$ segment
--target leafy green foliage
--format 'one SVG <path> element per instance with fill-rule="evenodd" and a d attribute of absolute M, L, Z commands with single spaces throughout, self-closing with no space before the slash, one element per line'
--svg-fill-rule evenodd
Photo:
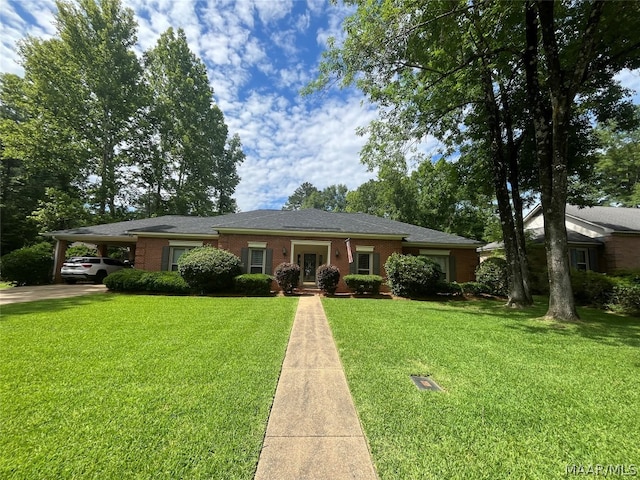
<path fill-rule="evenodd" d="M 616 282 L 613 278 L 605 274 L 592 271 L 571 270 L 571 280 L 575 301 L 581 305 L 589 305 L 598 307 L 602 307 L 609 303 Z"/>
<path fill-rule="evenodd" d="M 371 275 L 351 274 L 345 276 L 344 279 L 345 284 L 347 285 L 351 292 L 358 294 L 372 294 L 376 295 L 380 292 L 380 288 L 384 280 L 380 275 Z"/>
<path fill-rule="evenodd" d="M 442 273 L 440 266 L 434 261 L 426 257 L 420 256 L 403 255 L 394 252 L 387 260 L 385 264 L 385 270 L 387 274 L 387 282 L 393 294 L 399 296 L 408 297 L 429 295 L 437 293 L 437 286 L 440 280 Z"/>
<path fill-rule="evenodd" d="M 5 255 L 0 258 L 0 275 L 3 280 L 14 282 L 18 285 L 38 285 L 51 283 L 53 275 L 53 247 L 48 243 L 44 242 L 35 245 L 18 249 Z"/>
<path fill-rule="evenodd" d="M 235 290 L 239 293 L 250 296 L 265 296 L 271 294 L 271 285 L 274 278 L 272 276 L 265 274 L 242 274 L 234 278 Z"/>
<path fill-rule="evenodd" d="M 499 257 L 491 257 L 480 263 L 476 269 L 476 281 L 486 287 L 487 291 L 482 293 L 487 293 L 492 295 L 505 296 L 507 295 L 509 286 L 508 277 L 509 273 L 506 260 Z"/>
<path fill-rule="evenodd" d="M 490 290 L 488 286 L 482 283 L 478 282 L 467 282 L 460 284 L 461 289 L 464 294 L 474 295 L 489 294 Z"/>
<path fill-rule="evenodd" d="M 336 265 L 322 264 L 316 270 L 316 281 L 319 288 L 323 291 L 329 294 L 334 294 L 338 285 L 340 277 L 340 271 Z"/>
<path fill-rule="evenodd" d="M 80 245 L 75 245 L 67 248 L 65 252 L 65 258 L 70 259 L 68 258 L 77 257 L 97 256 L 98 252 L 97 252 L 96 248 L 83 244 L 78 244 Z"/>
<path fill-rule="evenodd" d="M 234 278 L 241 273 L 241 259 L 227 251 L 209 246 L 204 246 L 192 249 L 183 254 L 178 261 L 178 270 L 188 285 L 197 290 L 206 293 L 228 290 L 232 288 Z"/>
<path fill-rule="evenodd" d="M 178 272 L 158 271 L 148 271 L 133 269 L 122 269 L 111 274 L 106 277 L 103 282 L 109 290 L 116 292 L 145 293 L 182 294 L 187 294 L 192 292 L 193 290 L 185 281 Z"/>
<path fill-rule="evenodd" d="M 309 182 L 305 182 L 299 186 L 289 198 L 281 210 L 296 210 L 312 208 L 329 211 L 341 212 L 346 211 L 348 190 L 346 186 L 341 184 L 337 185 L 330 185 L 321 191 Z"/>
<path fill-rule="evenodd" d="M 620 282 L 614 286 L 610 299 L 610 303 L 606 306 L 615 312 L 628 314 L 636 316 L 640 316 L 640 284 L 636 283 L 628 283 Z"/>
<path fill-rule="evenodd" d="M 301 270 L 299 265 L 293 263 L 283 262 L 277 266 L 274 272 L 274 275 L 279 287 L 286 293 L 292 293 L 294 289 L 298 287 L 300 279 L 300 272 Z"/>
<path fill-rule="evenodd" d="M 134 143 L 132 154 L 140 166 L 139 178 L 147 193 L 140 201 L 140 207 L 147 210 L 148 215 L 167 213 L 185 215 L 189 214 L 208 215 L 235 211 L 235 204 L 230 197 L 239 181 L 236 168 L 244 159 L 240 141 L 237 135 L 228 140 L 228 130 L 221 110 L 212 101 L 214 92 L 210 86 L 205 64 L 189 48 L 185 32 L 181 29 L 175 31 L 170 28 L 160 36 L 155 47 L 145 53 L 144 60 L 150 106 L 138 119 L 141 134 Z"/>

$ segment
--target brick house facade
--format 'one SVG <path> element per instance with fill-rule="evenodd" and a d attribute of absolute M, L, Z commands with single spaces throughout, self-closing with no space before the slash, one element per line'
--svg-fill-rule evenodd
<path fill-rule="evenodd" d="M 287 262 L 300 264 L 302 286 L 311 287 L 315 286 L 315 271 L 318 266 L 327 263 L 337 266 L 343 276 L 350 273 L 367 273 L 385 276 L 384 263 L 392 253 L 430 256 L 440 264 L 448 280 L 462 282 L 474 280 L 478 257 L 476 252 L 479 242 L 439 231 L 360 213 L 333 213 L 310 209 L 297 211 L 262 210 L 212 217 L 168 216 L 53 232 L 48 234 L 57 240 L 56 257 L 57 282 L 67 245 L 79 241 L 97 245 L 102 253 L 109 244 L 128 247 L 130 259 L 138 269 L 156 271 L 176 269 L 179 256 L 189 249 L 203 245 L 209 245 L 229 251 L 241 258 L 244 271 L 272 274 L 278 263 Z M 341 278 L 337 291 L 346 291 L 347 287 Z"/>
<path fill-rule="evenodd" d="M 567 204 L 566 213 L 566 223 L 571 268 L 582 270 L 588 270 L 604 273 L 613 273 L 625 270 L 640 270 L 640 209 L 611 207 L 590 207 L 582 208 Z M 541 206 L 537 206 L 524 219 L 525 229 L 532 243 L 529 250 L 530 264 L 533 272 L 537 268 L 546 269 L 546 261 L 544 253 L 544 223 Z M 479 249 L 481 260 L 502 247 L 501 243 L 495 242 Z"/>

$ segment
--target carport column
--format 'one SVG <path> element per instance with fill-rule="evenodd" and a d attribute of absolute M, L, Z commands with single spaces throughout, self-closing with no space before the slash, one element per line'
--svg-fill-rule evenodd
<path fill-rule="evenodd" d="M 105 244 L 100 244 L 98 245 L 97 246 L 98 256 L 105 257 L 107 257 L 108 256 L 107 251 L 107 245 Z"/>
<path fill-rule="evenodd" d="M 65 240 L 56 239 L 57 241 L 54 256 L 54 266 L 53 279 L 54 283 L 62 283 L 62 279 L 60 275 L 60 271 L 63 264 L 65 260 L 65 255 L 69 242 Z"/>

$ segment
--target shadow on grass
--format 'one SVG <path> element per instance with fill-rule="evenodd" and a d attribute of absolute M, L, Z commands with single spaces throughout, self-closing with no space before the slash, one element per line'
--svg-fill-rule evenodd
<path fill-rule="evenodd" d="M 506 307 L 506 299 L 465 298 L 465 301 L 436 299 L 421 299 L 429 303 L 429 309 L 436 310 L 440 309 L 449 311 L 452 307 L 470 314 L 476 313 L 490 316 L 505 320 L 512 320 L 505 327 L 530 334 L 545 335 L 580 336 L 595 341 L 609 345 L 640 347 L 640 318 L 621 315 L 586 307 L 578 307 L 578 312 L 581 320 L 577 322 L 563 322 L 546 320 L 543 318 L 548 308 L 548 297 L 535 297 L 533 306 L 522 309 L 518 309 Z M 525 320 L 520 323 L 516 320 Z"/>
<path fill-rule="evenodd" d="M 88 294 L 86 295 L 56 299 L 39 300 L 28 302 L 24 302 L 2 305 L 1 309 L 0 322 L 4 322 L 15 316 L 58 312 L 81 306 L 108 302 L 114 299 L 116 295 L 110 294 Z"/>

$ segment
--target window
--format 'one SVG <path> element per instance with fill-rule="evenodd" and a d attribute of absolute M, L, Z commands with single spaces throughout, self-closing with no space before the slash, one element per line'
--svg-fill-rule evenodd
<path fill-rule="evenodd" d="M 356 273 L 364 275 L 372 275 L 372 268 L 373 264 L 372 257 L 373 253 L 357 253 L 357 266 Z"/>
<path fill-rule="evenodd" d="M 249 273 L 265 273 L 265 249 L 249 249 Z"/>
<path fill-rule="evenodd" d="M 194 247 L 171 247 L 170 254 L 170 261 L 169 270 L 174 271 L 178 271 L 178 259 L 185 253 Z"/>
<path fill-rule="evenodd" d="M 571 250 L 570 254 L 571 258 L 572 267 L 578 270 L 586 271 L 590 269 L 589 260 L 589 256 L 587 248 L 576 248 Z"/>
<path fill-rule="evenodd" d="M 450 260 L 449 251 L 425 250 L 420 250 L 420 255 L 425 257 L 435 262 L 440 266 L 442 273 L 442 280 L 450 281 L 450 273 L 449 268 Z"/>

